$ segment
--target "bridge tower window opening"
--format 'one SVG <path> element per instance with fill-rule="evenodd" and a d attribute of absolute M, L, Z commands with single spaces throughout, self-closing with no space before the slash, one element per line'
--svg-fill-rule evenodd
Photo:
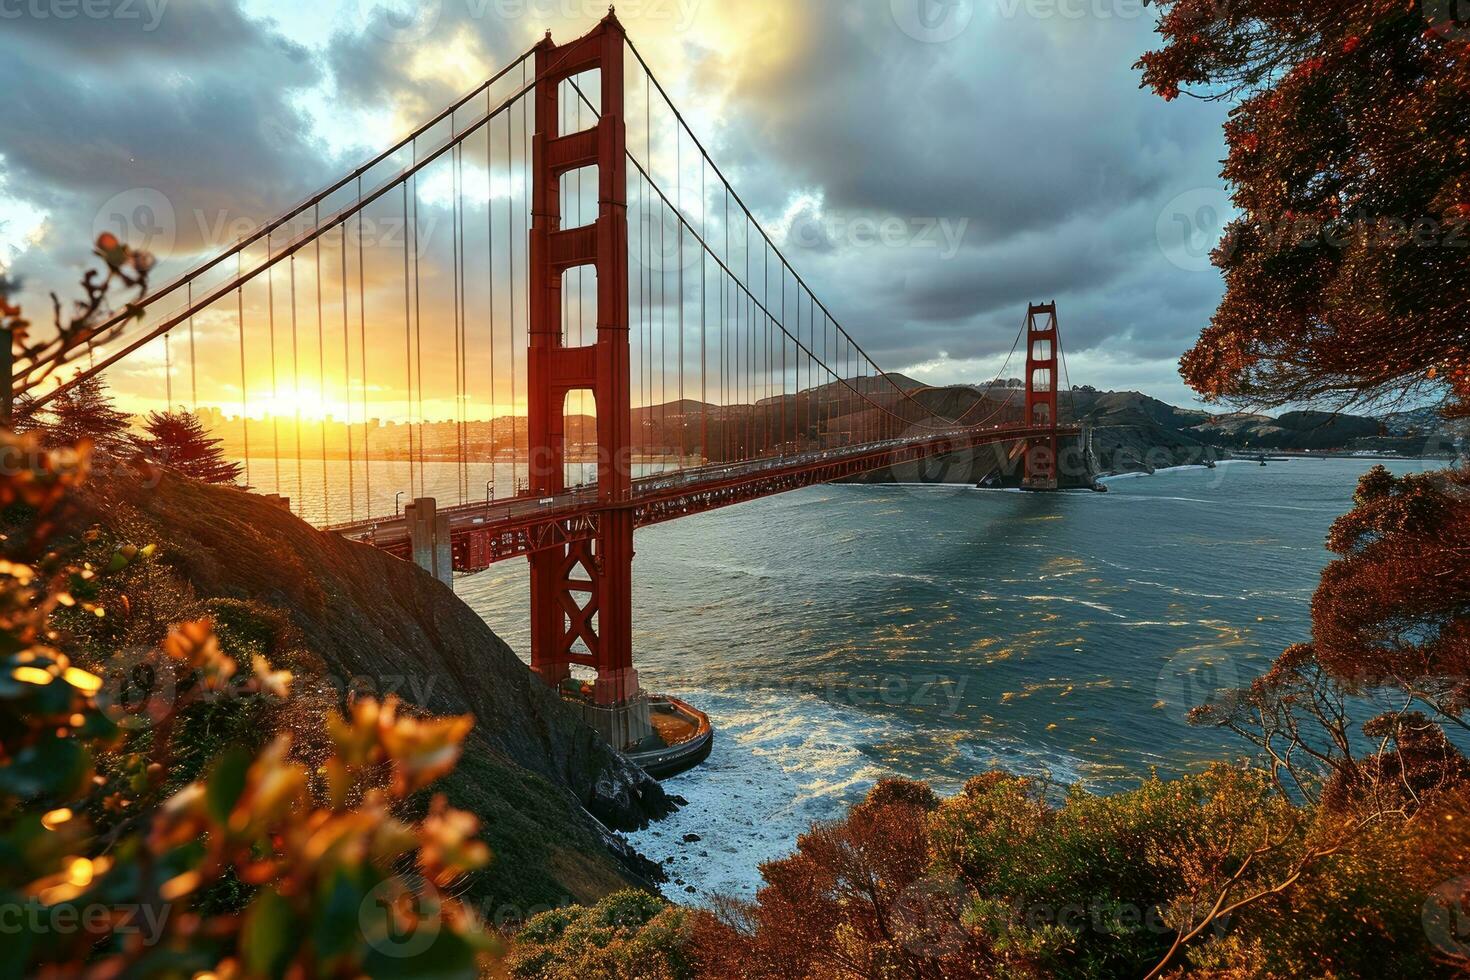
<path fill-rule="evenodd" d="M 562 275 L 562 323 L 561 346 L 568 348 L 582 347 L 595 342 L 595 333 L 598 320 L 598 274 L 595 264 L 565 270 Z"/>
<path fill-rule="evenodd" d="M 589 390 L 567 391 L 563 406 L 564 425 L 560 437 L 563 463 L 564 486 L 574 490 L 598 485 L 598 450 L 597 405 L 595 391 Z"/>

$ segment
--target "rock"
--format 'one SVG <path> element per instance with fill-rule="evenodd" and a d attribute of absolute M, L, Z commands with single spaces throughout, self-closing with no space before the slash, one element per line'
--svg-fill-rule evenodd
<path fill-rule="evenodd" d="M 682 838 L 683 843 L 691 843 L 698 842 L 702 839 L 700 835 L 696 833 L 686 833 Z"/>
<path fill-rule="evenodd" d="M 656 781 L 637 766 L 618 753 L 609 753 L 609 757 L 593 785 L 591 798 L 587 804 L 588 810 L 608 827 L 618 830 L 635 830 L 645 828 L 649 822 L 666 816 L 677 809 Z"/>

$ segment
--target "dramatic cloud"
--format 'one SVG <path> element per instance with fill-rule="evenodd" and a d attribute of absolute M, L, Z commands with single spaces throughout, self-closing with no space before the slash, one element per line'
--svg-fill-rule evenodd
<path fill-rule="evenodd" d="M 1189 397 L 1169 366 L 1208 318 L 1220 294 L 1220 280 L 1201 258 L 1227 211 L 1218 177 L 1223 107 L 1164 103 L 1139 89 L 1132 62 L 1152 44 L 1152 10 L 1133 0 L 803 0 L 746 0 L 641 0 L 619 4 L 619 17 L 712 153 L 797 268 L 848 329 L 883 364 L 936 382 L 982 381 L 1000 370 L 1029 300 L 1058 300 L 1074 381 L 1140 387 L 1177 402 Z M 315 5 L 261 0 L 119 0 L 75 7 L 66 0 L 27 0 L 4 6 L 0 27 L 0 259 L 28 278 L 30 302 L 73 281 L 95 228 L 116 225 L 164 253 L 166 274 L 206 254 L 360 162 L 475 86 L 551 29 L 560 40 L 577 35 L 603 15 L 606 4 L 567 0 L 353 0 Z M 223 351 L 236 322 L 219 311 L 200 324 L 203 345 Z M 146 395 L 155 357 L 114 378 L 121 392 Z M 370 284 L 369 308 L 403 301 L 385 275 Z M 479 147 L 463 160 L 476 182 L 486 179 Z M 426 274 L 443 278 L 445 259 L 437 252 L 425 258 Z M 425 212 L 444 228 L 454 217 L 441 203 Z M 264 299 L 251 298 L 245 316 L 267 313 Z M 203 379 L 220 393 L 239 381 Z"/>

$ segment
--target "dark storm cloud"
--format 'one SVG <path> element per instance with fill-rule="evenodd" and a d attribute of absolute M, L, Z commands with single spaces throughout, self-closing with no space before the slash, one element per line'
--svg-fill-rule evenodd
<path fill-rule="evenodd" d="M 145 240 L 164 260 L 199 250 L 219 215 L 266 217 L 330 173 L 305 118 L 291 100 L 323 77 L 310 52 L 220 0 L 166 5 L 153 30 L 119 19 L 24 17 L 6 25 L 0 40 L 0 87 L 14 95 L 0 102 L 5 194 L 37 205 L 48 213 L 47 240 L 21 258 L 18 271 L 53 288 L 64 287 L 74 274 L 66 270 L 84 259 L 95 228 L 146 219 Z"/>
<path fill-rule="evenodd" d="M 1153 43 L 1151 8 L 1134 17 L 1029 17 L 1025 5 L 976 2 L 974 21 L 955 39 L 931 45 L 907 36 L 889 15 L 891 5 L 812 2 L 794 9 L 788 44 L 776 57 L 701 66 L 708 79 L 725 78 L 735 108 L 720 142 L 739 181 L 767 214 L 781 210 L 789 187 L 822 194 L 827 212 L 968 222 L 962 250 L 950 261 L 916 250 L 894 254 L 849 249 L 834 257 L 797 249 L 792 261 L 822 264 L 820 278 L 848 324 L 880 359 L 924 361 L 942 349 L 957 357 L 1005 353 L 1028 300 L 1054 298 L 1071 304 L 1067 342 L 1074 350 L 1103 347 L 1115 353 L 1177 356 L 1207 319 L 1221 292 L 1218 275 L 1171 266 L 1158 246 L 1155 223 L 1169 199 L 1192 188 L 1218 186 L 1223 106 L 1168 105 L 1139 89 L 1131 63 Z M 1154 297 L 1165 282 L 1170 294 Z"/>
<path fill-rule="evenodd" d="M 497 70 L 525 51 L 535 39 L 525 19 L 502 16 L 501 6 L 487 0 L 440 0 L 422 5 L 416 17 L 409 18 L 395 9 L 364 2 L 356 5 L 355 15 L 331 39 L 322 57 L 334 80 L 337 97 L 347 104 L 372 109 L 391 104 L 426 118 L 465 93 L 443 78 L 426 77 L 415 69 L 415 56 L 431 52 L 459 38 L 473 38 L 489 66 Z"/>
<path fill-rule="evenodd" d="M 653 65 L 670 88 L 723 95 L 718 126 L 699 116 L 695 128 L 768 228 L 777 226 L 797 194 L 812 194 L 816 221 L 862 217 L 963 227 L 950 248 L 871 246 L 831 228 L 788 251 L 791 260 L 854 335 L 886 366 L 1005 355 L 1029 300 L 1059 300 L 1068 350 L 1154 360 L 1176 358 L 1206 322 L 1220 292 L 1218 275 L 1170 265 L 1156 242 L 1156 223 L 1171 198 L 1193 188 L 1218 186 L 1223 107 L 1165 103 L 1138 89 L 1132 61 L 1153 43 L 1152 17 L 1031 17 L 1013 0 L 976 0 L 974 22 L 948 43 L 923 43 L 901 29 L 889 0 L 802 0 L 729 18 L 744 34 L 721 53 L 687 41 L 682 65 Z M 134 0 L 140 18 L 0 18 L 0 149 L 0 190 L 50 214 L 47 238 L 19 267 L 47 286 L 66 286 L 105 203 L 138 187 L 163 194 L 176 212 L 178 254 L 200 246 L 199 215 L 266 218 L 353 166 L 371 146 L 334 158 L 297 102 L 307 92 L 350 110 L 396 111 L 401 120 L 426 117 L 462 94 L 448 63 L 452 47 L 497 67 L 521 52 L 547 25 L 530 16 L 504 16 L 514 5 L 451 0 L 423 4 L 433 22 L 405 24 L 375 2 L 347 3 L 329 35 L 288 40 L 279 25 L 244 15 L 232 0 Z M 636 40 L 667 27 L 629 23 Z"/>
<path fill-rule="evenodd" d="M 115 64 L 136 57 L 162 58 L 175 62 L 196 62 L 234 52 L 242 40 L 249 42 L 257 27 L 238 10 L 233 0 L 0 0 L 0 21 L 8 42 L 44 49 L 48 54 L 85 58 L 88 64 Z"/>

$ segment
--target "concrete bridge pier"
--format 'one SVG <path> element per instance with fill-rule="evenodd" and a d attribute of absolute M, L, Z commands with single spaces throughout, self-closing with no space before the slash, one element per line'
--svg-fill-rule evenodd
<path fill-rule="evenodd" d="M 438 513 L 435 498 L 417 498 L 405 508 L 405 517 L 408 527 L 412 561 L 441 582 L 453 589 L 453 558 L 448 514 Z"/>

